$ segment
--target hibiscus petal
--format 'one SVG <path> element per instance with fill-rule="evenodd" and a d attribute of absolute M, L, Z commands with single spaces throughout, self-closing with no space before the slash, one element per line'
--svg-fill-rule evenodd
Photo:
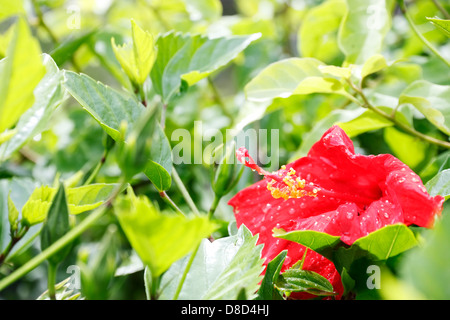
<path fill-rule="evenodd" d="M 338 127 L 333 125 L 311 149 L 307 156 L 288 164 L 284 170 L 278 172 L 282 174 L 295 169 L 295 176 L 318 187 L 319 191 L 315 196 L 304 196 L 300 198 L 274 199 L 267 188 L 268 182 L 272 180 L 267 178 L 237 193 L 228 203 L 233 206 L 237 225 L 245 224 L 254 234 L 260 233 L 259 242 L 264 244 L 262 255 L 270 261 L 283 250 L 289 250 L 282 271 L 288 268 L 303 257 L 304 247 L 296 243 L 274 238 L 272 234 L 273 228 L 282 228 L 287 231 L 300 230 L 314 230 L 341 237 L 342 241 L 350 245 L 358 239 L 387 225 L 398 223 L 412 224 L 428 227 L 432 224 L 435 215 L 441 212 L 444 198 L 439 196 L 432 197 L 428 194 L 419 177 L 408 167 L 392 155 L 384 154 L 375 156 L 355 154 L 352 140 Z M 304 268 L 317 272 L 331 281 L 336 281 L 334 265 L 325 258 L 310 250 L 306 257 Z M 273 187 L 280 188 L 284 180 L 277 180 Z M 274 177 L 258 167 L 260 174 Z M 252 165 L 256 165 L 251 158 Z"/>

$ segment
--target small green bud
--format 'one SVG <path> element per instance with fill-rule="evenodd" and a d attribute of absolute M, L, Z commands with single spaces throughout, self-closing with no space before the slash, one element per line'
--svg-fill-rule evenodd
<path fill-rule="evenodd" d="M 17 209 L 10 196 L 9 194 L 8 197 L 8 219 L 10 224 L 10 228 L 11 232 L 13 232 L 17 230 L 18 226 L 18 221 L 19 213 Z"/>
<path fill-rule="evenodd" d="M 214 193 L 215 191 L 216 196 L 221 197 L 225 195 L 230 192 L 232 188 L 236 185 L 240 178 L 242 174 L 243 170 L 243 166 L 235 160 L 235 145 L 234 141 L 228 145 L 223 147 L 225 151 L 225 153 L 219 164 L 213 172 L 212 179 L 212 186 Z"/>
<path fill-rule="evenodd" d="M 126 135 L 125 141 L 118 142 L 117 154 L 118 164 L 127 180 L 131 179 L 135 175 L 144 171 L 151 157 L 151 149 L 155 128 L 157 124 L 154 115 L 155 108 L 150 108 L 145 110 L 132 129 Z"/>
<path fill-rule="evenodd" d="M 69 210 L 67 202 L 65 188 L 63 183 L 60 183 L 58 190 L 48 211 L 41 233 L 41 250 L 43 251 L 49 247 L 63 236 L 70 230 L 69 215 Z M 64 259 L 69 252 L 71 248 L 70 246 L 66 246 L 57 253 L 53 255 L 48 259 L 49 263 L 56 265 Z"/>

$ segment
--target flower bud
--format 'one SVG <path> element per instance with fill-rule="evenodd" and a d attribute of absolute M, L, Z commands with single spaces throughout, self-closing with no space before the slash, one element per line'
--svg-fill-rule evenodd
<path fill-rule="evenodd" d="M 155 117 L 153 117 L 155 108 L 151 108 L 144 111 L 140 118 L 136 122 L 131 130 L 127 132 L 128 127 L 126 123 L 120 126 L 122 133 L 126 136 L 125 141 L 118 142 L 117 154 L 118 164 L 127 180 L 131 179 L 135 175 L 145 170 L 147 164 L 151 157 L 151 147 L 156 125 Z"/>
<path fill-rule="evenodd" d="M 227 146 L 223 146 L 225 153 L 218 165 L 213 172 L 212 179 L 212 186 L 214 193 L 215 191 L 216 196 L 221 197 L 225 195 L 230 192 L 232 188 L 236 185 L 240 178 L 242 174 L 244 167 L 236 162 L 235 157 L 235 145 L 234 141 Z"/>

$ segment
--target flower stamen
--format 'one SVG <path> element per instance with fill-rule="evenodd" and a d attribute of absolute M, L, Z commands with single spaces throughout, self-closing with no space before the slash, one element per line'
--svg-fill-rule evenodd
<path fill-rule="evenodd" d="M 272 197 L 276 199 L 281 198 L 285 200 L 292 198 L 300 198 L 305 196 L 316 197 L 321 190 L 321 188 L 312 183 L 306 183 L 305 179 L 301 179 L 293 168 L 288 169 L 283 165 L 279 171 L 270 173 L 259 167 L 251 157 L 246 149 L 242 147 L 236 151 L 236 153 L 238 160 L 248 167 L 262 175 L 263 175 L 267 178 L 273 178 L 267 183 L 267 188 L 271 193 Z"/>

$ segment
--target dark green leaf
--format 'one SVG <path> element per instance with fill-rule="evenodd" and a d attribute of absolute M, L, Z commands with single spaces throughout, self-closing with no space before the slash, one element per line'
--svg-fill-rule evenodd
<path fill-rule="evenodd" d="M 286 292 L 303 292 L 321 296 L 334 295 L 333 288 L 331 284 L 327 279 L 315 272 L 307 270 L 303 270 L 294 268 L 291 268 L 280 275 L 276 281 L 275 286 L 280 290 Z"/>
<path fill-rule="evenodd" d="M 257 295 L 256 300 L 282 300 L 282 296 L 279 293 L 274 286 L 280 274 L 281 269 L 285 259 L 287 255 L 287 250 L 284 250 L 279 254 L 271 261 L 267 265 L 264 277 L 262 281 L 259 289 Z"/>
<path fill-rule="evenodd" d="M 70 230 L 69 219 L 69 208 L 68 208 L 65 190 L 63 183 L 60 184 L 49 210 L 41 232 L 41 250 L 43 251 L 48 248 Z M 48 259 L 50 263 L 57 264 L 63 260 L 70 250 L 71 246 L 66 246 L 57 253 L 53 255 Z"/>

